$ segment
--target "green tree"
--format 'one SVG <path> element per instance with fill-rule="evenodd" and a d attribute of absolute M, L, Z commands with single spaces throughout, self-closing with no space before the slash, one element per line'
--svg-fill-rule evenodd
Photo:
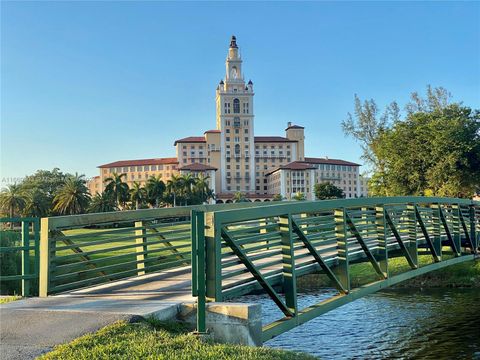
<path fill-rule="evenodd" d="M 129 188 L 127 183 L 122 180 L 127 175 L 124 173 L 121 174 L 113 173 L 111 174 L 113 175 L 105 179 L 105 185 L 106 183 L 105 191 L 111 194 L 115 201 L 118 208 L 125 208 L 127 202 L 129 198 Z"/>
<path fill-rule="evenodd" d="M 282 201 L 284 199 L 281 194 L 276 194 L 274 195 L 272 200 L 275 201 Z"/>
<path fill-rule="evenodd" d="M 131 189 L 130 190 L 130 201 L 135 205 L 135 209 L 140 209 L 142 205 L 146 202 L 147 196 L 147 192 L 145 188 L 139 183 L 138 182 L 134 182 Z"/>
<path fill-rule="evenodd" d="M 306 200 L 305 194 L 302 192 L 298 192 L 294 195 L 293 199 L 297 201 L 302 201 Z"/>
<path fill-rule="evenodd" d="M 97 193 L 92 197 L 88 211 L 92 213 L 109 212 L 117 211 L 116 202 L 111 194 L 105 191 L 101 193 Z"/>
<path fill-rule="evenodd" d="M 82 214 L 88 208 L 90 197 L 84 176 L 76 174 L 77 175 L 67 177 L 63 186 L 58 191 L 54 198 L 54 210 L 64 215 Z"/>
<path fill-rule="evenodd" d="M 471 109 L 457 104 L 453 104 L 444 108 L 427 112 L 410 113 L 405 121 L 399 122 L 383 133 L 378 142 L 377 154 L 385 162 L 385 172 L 383 176 L 385 184 L 385 194 L 390 195 L 429 195 L 453 197 L 471 197 L 480 183 L 480 112 Z"/>
<path fill-rule="evenodd" d="M 146 185 L 147 199 L 148 203 L 153 207 L 158 208 L 164 196 L 166 188 L 166 184 L 162 181 L 160 177 L 151 176 L 147 181 Z"/>
<path fill-rule="evenodd" d="M 6 213 L 10 217 L 20 216 L 26 205 L 26 198 L 24 190 L 20 185 L 16 184 L 12 184 L 3 189 L 0 194 L 0 207 L 2 212 Z"/>
<path fill-rule="evenodd" d="M 248 201 L 244 193 L 240 192 L 236 192 L 233 197 L 233 201 L 236 203 L 241 202 L 248 202 Z"/>
<path fill-rule="evenodd" d="M 27 198 L 27 205 L 28 211 L 32 214 L 38 213 L 39 216 L 54 215 L 53 210 L 53 200 L 58 191 L 64 184 L 67 177 L 72 175 L 61 172 L 57 167 L 52 170 L 38 170 L 32 175 L 26 176 L 20 185 L 27 197 L 31 197 L 32 202 L 29 203 Z M 46 213 L 42 213 L 44 209 L 46 209 Z"/>
<path fill-rule="evenodd" d="M 183 181 L 181 177 L 176 175 L 172 175 L 170 179 L 167 182 L 166 186 L 166 190 L 169 196 L 167 200 L 169 203 L 175 207 L 177 202 L 177 198 L 181 198 L 182 192 Z"/>
<path fill-rule="evenodd" d="M 51 213 L 51 209 L 52 203 L 47 194 L 41 190 L 41 188 L 37 187 L 26 191 L 26 202 L 23 214 L 28 217 L 44 217 Z"/>
<path fill-rule="evenodd" d="M 208 180 L 210 176 L 207 176 L 199 175 L 196 179 L 194 186 L 194 191 L 195 197 L 194 195 L 195 200 L 191 203 L 194 204 L 200 204 L 208 201 L 209 199 L 214 198 L 214 194 L 212 189 L 210 189 Z"/>
<path fill-rule="evenodd" d="M 342 189 L 329 182 L 325 182 L 323 183 L 319 183 L 315 184 L 314 189 L 315 197 L 320 200 L 329 199 L 333 199 L 342 198 L 346 197 Z"/>
<path fill-rule="evenodd" d="M 346 121 L 342 124 L 345 134 L 354 137 L 361 144 L 364 151 L 363 157 L 371 168 L 372 175 L 369 184 L 369 191 L 373 196 L 422 195 L 452 196 L 471 197 L 480 183 L 480 118 L 479 110 L 473 110 L 461 104 L 450 103 L 451 94 L 443 88 L 432 88 L 428 85 L 425 99 L 416 93 L 412 93 L 410 101 L 405 106 L 405 118 L 400 118 L 397 104 L 389 106 L 383 115 L 379 115 L 378 110 L 373 100 L 362 103 L 356 96 L 355 101 L 355 116 L 349 114 Z"/>

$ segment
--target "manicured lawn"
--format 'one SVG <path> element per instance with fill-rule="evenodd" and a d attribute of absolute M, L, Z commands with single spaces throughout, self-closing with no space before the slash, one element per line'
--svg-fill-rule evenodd
<path fill-rule="evenodd" d="M 21 299 L 23 297 L 19 296 L 3 296 L 5 297 L 0 297 L 0 304 L 4 304 Z"/>
<path fill-rule="evenodd" d="M 124 322 L 118 322 L 104 328 L 93 334 L 86 335 L 68 344 L 56 347 L 53 351 L 41 357 L 42 360 L 62 359 L 66 360 L 97 359 L 132 359 L 198 360 L 202 359 L 221 360 L 226 359 L 243 360 L 310 360 L 315 358 L 310 355 L 276 350 L 260 347 L 250 347 L 235 345 L 217 344 L 201 341 L 196 337 L 187 333 L 186 329 L 177 324 L 162 325 L 154 321 L 149 323 L 128 324 Z"/>

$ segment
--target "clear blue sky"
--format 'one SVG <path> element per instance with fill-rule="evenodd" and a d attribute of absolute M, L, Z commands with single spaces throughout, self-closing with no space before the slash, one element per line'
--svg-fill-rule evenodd
<path fill-rule="evenodd" d="M 1 178 L 20 177 L 40 169 L 58 167 L 65 171 L 96 175 L 98 165 L 116 160 L 174 156 L 174 139 L 199 134 L 215 127 L 215 88 L 224 74 L 224 64 L 230 36 L 235 33 L 243 55 L 246 80 L 252 79 L 255 87 L 256 135 L 282 135 L 287 121 L 306 126 L 306 151 L 309 156 L 326 156 L 359 162 L 360 148 L 353 140 L 343 136 L 340 124 L 352 107 L 355 92 L 362 98 L 373 98 L 382 106 L 395 99 L 404 105 L 411 91 L 423 91 L 427 84 L 445 87 L 453 93 L 455 99 L 475 108 L 480 108 L 480 7 L 478 2 L 450 2 L 292 3 L 253 3 L 71 2 L 1 2 Z"/>

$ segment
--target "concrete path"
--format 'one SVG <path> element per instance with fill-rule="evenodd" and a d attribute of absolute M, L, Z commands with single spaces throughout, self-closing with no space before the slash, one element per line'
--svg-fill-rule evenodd
<path fill-rule="evenodd" d="M 34 298 L 14 301 L 0 306 L 0 349 L 1 359 L 33 359 L 41 354 L 49 351 L 56 345 L 68 342 L 84 334 L 94 332 L 101 328 L 118 320 L 134 321 L 140 317 L 154 316 L 164 320 L 174 318 L 179 313 L 181 304 L 195 302 L 191 295 L 190 267 L 142 276 L 84 289 L 46 298 Z"/>

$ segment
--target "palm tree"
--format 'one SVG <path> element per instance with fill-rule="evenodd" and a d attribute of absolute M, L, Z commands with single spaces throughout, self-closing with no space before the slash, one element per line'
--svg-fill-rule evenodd
<path fill-rule="evenodd" d="M 6 189 L 2 190 L 0 194 L 0 206 L 2 211 L 8 213 L 10 218 L 12 218 L 19 214 L 24 209 L 26 204 L 26 200 L 24 192 L 21 186 L 16 184 L 7 185 Z"/>
<path fill-rule="evenodd" d="M 195 177 L 194 177 L 190 174 L 186 174 L 182 176 L 181 177 L 181 187 L 185 200 L 185 205 L 188 205 L 188 201 L 191 200 L 193 187 L 197 181 Z"/>
<path fill-rule="evenodd" d="M 54 198 L 54 206 L 53 210 L 59 212 L 60 214 L 71 215 L 83 213 L 88 207 L 90 199 L 90 195 L 83 175 L 74 174 L 76 175 L 67 177 L 63 186 L 61 186 Z"/>
<path fill-rule="evenodd" d="M 233 201 L 236 202 L 248 202 L 244 193 L 240 192 L 236 192 L 233 197 Z"/>
<path fill-rule="evenodd" d="M 92 199 L 88 210 L 93 213 L 104 212 L 109 212 L 116 211 L 117 209 L 115 200 L 112 196 L 111 193 L 105 191 L 100 194 L 98 192 Z"/>
<path fill-rule="evenodd" d="M 123 182 L 123 177 L 127 177 L 125 173 L 120 174 L 112 173 L 112 176 L 105 179 L 106 186 L 105 191 L 112 194 L 112 196 L 115 200 L 118 207 L 124 208 L 127 201 L 129 197 L 129 188 L 127 183 Z"/>
<path fill-rule="evenodd" d="M 38 188 L 33 188 L 26 193 L 26 202 L 25 207 L 23 212 L 25 216 L 43 217 L 47 215 L 50 209 L 51 201 L 48 197 L 43 191 Z"/>
<path fill-rule="evenodd" d="M 153 207 L 158 208 L 163 197 L 164 193 L 166 189 L 165 183 L 161 180 L 160 176 L 156 177 L 152 175 L 147 181 L 146 187 L 147 193 L 147 200 Z"/>
<path fill-rule="evenodd" d="M 167 182 L 166 189 L 169 194 L 173 196 L 173 205 L 175 208 L 176 204 L 176 200 L 178 195 L 181 195 L 182 179 L 181 177 L 176 175 L 172 175 L 170 179 Z"/>
<path fill-rule="evenodd" d="M 196 178 L 195 186 L 195 190 L 199 195 L 200 199 L 202 203 L 213 197 L 213 191 L 210 189 L 208 181 L 209 177 L 210 176 L 206 176 L 200 175 Z"/>
<path fill-rule="evenodd" d="M 130 190 L 130 199 L 133 205 L 134 203 L 137 210 L 140 209 L 140 205 L 146 200 L 146 197 L 147 193 L 145 188 L 143 188 L 141 184 L 137 182 L 134 182 L 132 187 Z"/>

